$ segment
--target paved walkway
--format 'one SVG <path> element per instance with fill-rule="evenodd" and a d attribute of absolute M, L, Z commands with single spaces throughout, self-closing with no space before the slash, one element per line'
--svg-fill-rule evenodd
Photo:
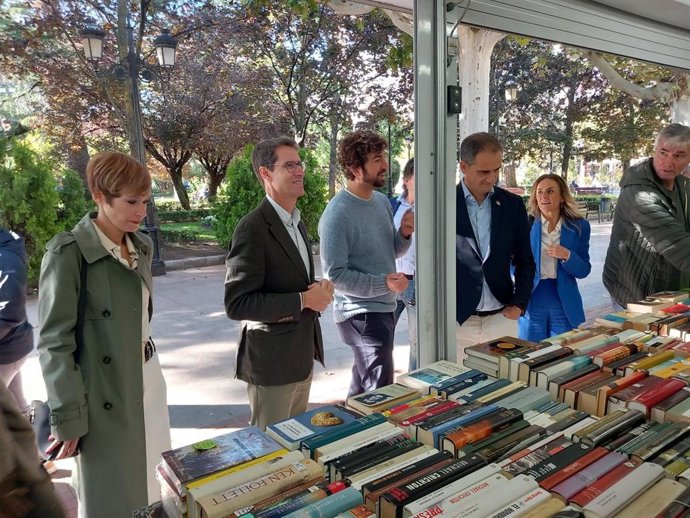
<path fill-rule="evenodd" d="M 173 447 L 183 445 L 247 425 L 249 414 L 245 384 L 234 378 L 238 325 L 226 317 L 223 304 L 224 265 L 218 265 L 172 271 L 164 276 L 155 278 L 153 331 L 168 387 L 168 401 L 171 419 Z M 331 313 L 328 309 L 322 319 L 327 369 L 316 363 L 310 400 L 312 404 L 343 400 L 346 394 L 353 360 L 350 348 L 342 343 Z M 609 298 L 601 283 L 601 274 L 611 229 L 611 222 L 592 223 L 591 253 L 592 273 L 580 284 L 588 319 L 607 311 L 610 306 Z M 30 399 L 45 399 L 45 390 L 35 352 L 30 358 L 23 371 L 26 394 Z M 395 337 L 395 358 L 396 372 L 406 372 L 409 345 L 406 316 L 403 312 Z M 60 462 L 59 482 L 65 483 L 69 474 L 70 461 Z M 30 322 L 37 323 L 37 302 L 34 297 L 28 304 Z M 65 484 L 62 493 L 69 495 Z"/>

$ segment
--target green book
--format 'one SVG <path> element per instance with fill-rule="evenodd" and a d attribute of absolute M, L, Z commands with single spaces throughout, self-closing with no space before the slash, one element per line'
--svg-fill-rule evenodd
<path fill-rule="evenodd" d="M 365 429 L 367 429 L 382 423 L 386 422 L 386 418 L 380 413 L 374 413 L 362 417 L 350 423 L 338 427 L 334 429 L 308 438 L 302 441 L 300 448 L 305 455 L 312 459 L 316 449 L 321 446 L 343 438 Z"/>

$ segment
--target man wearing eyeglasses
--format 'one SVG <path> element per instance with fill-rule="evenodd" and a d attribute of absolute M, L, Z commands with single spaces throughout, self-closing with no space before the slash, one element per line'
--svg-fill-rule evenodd
<path fill-rule="evenodd" d="M 385 185 L 388 163 L 386 159 L 386 141 L 376 133 L 369 131 L 359 131 L 345 136 L 339 147 L 339 160 L 347 180 L 347 187 L 334 196 L 325 210 L 319 223 L 321 258 L 324 274 L 335 286 L 334 319 L 344 342 L 353 349 L 354 363 L 348 397 L 393 383 L 394 374 L 393 355 L 393 343 L 395 323 L 394 312 L 397 306 L 397 295 L 407 288 L 408 280 L 404 273 L 396 272 L 396 258 L 404 255 L 410 247 L 415 218 L 411 209 L 403 215 L 398 231 L 395 227 L 390 203 L 385 195 L 375 190 Z"/>
<path fill-rule="evenodd" d="M 251 412 L 250 424 L 263 430 L 268 425 L 305 412 L 308 404 L 314 358 L 323 364 L 324 356 L 322 338 L 318 317 L 333 299 L 333 284 L 327 280 L 315 281 L 314 265 L 306 229 L 295 203 L 304 193 L 304 170 L 295 141 L 284 136 L 258 143 L 252 153 L 253 170 L 267 194 L 258 207 L 242 218 L 235 229 L 226 262 L 225 307 L 228 318 L 242 321 L 237 356 L 236 377 L 246 382 Z"/>

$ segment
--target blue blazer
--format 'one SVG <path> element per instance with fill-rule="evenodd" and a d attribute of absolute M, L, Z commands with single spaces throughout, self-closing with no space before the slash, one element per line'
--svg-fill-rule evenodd
<path fill-rule="evenodd" d="M 477 308 L 481 297 L 483 277 L 498 301 L 505 305 L 518 305 L 525 311 L 531 294 L 535 268 L 534 259 L 529 244 L 529 228 L 525 206 L 521 198 L 503 189 L 495 187 L 491 202 L 491 216 L 490 253 L 486 261 L 482 262 L 469 217 L 463 189 L 460 183 L 456 189 L 456 320 L 461 326 Z M 511 265 L 514 269 L 514 281 L 511 275 Z"/>
<path fill-rule="evenodd" d="M 560 245 L 570 250 L 570 258 L 566 261 L 557 260 L 557 292 L 569 322 L 574 329 L 585 320 L 582 298 L 578 288 L 576 279 L 587 277 L 591 270 L 589 254 L 589 243 L 591 230 L 589 222 L 585 219 L 565 221 L 561 227 Z M 536 265 L 536 270 L 533 283 L 533 290 L 537 286 L 540 280 L 541 254 L 541 236 L 542 228 L 541 217 L 534 221 L 530 233 L 530 242 Z M 529 305 L 527 310 L 529 314 Z"/>

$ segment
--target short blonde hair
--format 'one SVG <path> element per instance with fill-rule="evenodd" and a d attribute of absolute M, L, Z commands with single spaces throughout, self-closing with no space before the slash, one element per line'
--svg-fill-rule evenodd
<path fill-rule="evenodd" d="M 137 195 L 143 195 L 151 190 L 151 177 L 146 167 L 130 156 L 119 152 L 103 152 L 95 155 L 89 160 L 86 170 L 86 175 L 89 189 L 92 194 L 97 191 L 102 193 L 108 203 L 114 198 L 120 197 L 125 192 Z"/>

